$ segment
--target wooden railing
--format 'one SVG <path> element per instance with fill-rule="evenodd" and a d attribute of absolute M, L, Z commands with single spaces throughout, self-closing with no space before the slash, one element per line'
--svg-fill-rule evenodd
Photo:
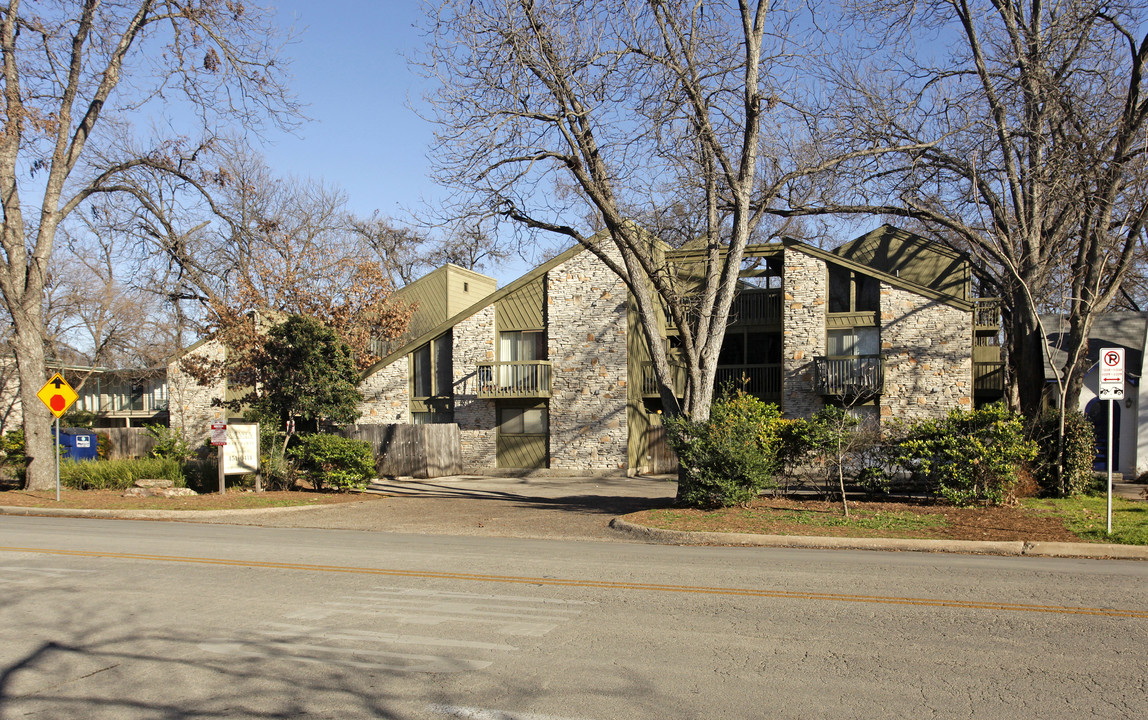
<path fill-rule="evenodd" d="M 643 361 L 642 366 L 642 395 L 648 397 L 656 397 L 660 394 L 652 361 Z M 687 375 L 685 366 L 678 364 L 671 364 L 671 371 L 673 375 L 674 390 L 677 397 L 684 396 Z"/>
<path fill-rule="evenodd" d="M 782 320 L 782 294 L 780 290 L 743 290 L 736 295 L 731 306 L 729 317 L 731 323 L 744 324 L 780 324 Z"/>
<path fill-rule="evenodd" d="M 504 361 L 477 364 L 477 393 L 480 398 L 550 398 L 552 365 L 549 361 Z"/>
<path fill-rule="evenodd" d="M 884 379 L 884 359 L 878 355 L 856 355 L 858 356 L 814 357 L 815 377 L 814 384 L 815 390 L 819 395 L 835 396 L 850 399 L 857 399 L 875 396 L 883 393 Z"/>
<path fill-rule="evenodd" d="M 728 387 L 742 390 L 747 393 L 760 397 L 776 399 L 780 399 L 782 390 L 782 366 L 778 364 L 762 365 L 721 366 L 717 368 L 715 380 L 715 390 L 720 392 Z"/>
<path fill-rule="evenodd" d="M 974 325 L 979 329 L 999 329 L 1001 326 L 1001 302 L 999 298 L 978 298 L 974 300 Z"/>
<path fill-rule="evenodd" d="M 974 393 L 1003 393 L 1004 387 L 1004 363 L 999 362 L 973 362 Z"/>

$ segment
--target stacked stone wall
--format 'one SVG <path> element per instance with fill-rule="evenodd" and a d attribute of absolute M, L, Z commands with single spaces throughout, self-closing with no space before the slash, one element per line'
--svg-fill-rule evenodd
<path fill-rule="evenodd" d="M 549 272 L 547 277 L 548 351 L 553 366 L 550 408 L 550 464 L 553 469 L 620 469 L 626 467 L 628 434 L 626 413 L 627 401 L 626 287 L 614 273 L 590 252 L 583 252 Z"/>
<path fill-rule="evenodd" d="M 885 358 L 885 391 L 880 400 L 882 418 L 916 419 L 942 416 L 954 408 L 968 409 L 972 407 L 972 359 L 971 355 L 972 313 L 937 301 L 881 283 L 881 338 L 882 354 Z"/>
<path fill-rule="evenodd" d="M 409 422 L 409 359 L 404 356 L 371 374 L 360 383 L 359 387 L 363 400 L 359 408 L 361 415 L 357 422 L 361 424 L 385 424 Z"/>
<path fill-rule="evenodd" d="M 808 417 L 824 407 L 821 397 L 813 391 L 814 371 L 813 358 L 826 353 L 827 272 L 825 263 L 799 251 L 785 249 L 783 261 L 783 413 L 789 417 Z"/>
<path fill-rule="evenodd" d="M 452 348 L 454 411 L 455 422 L 459 425 L 462 462 L 467 469 L 492 468 L 497 467 L 496 437 L 496 415 L 494 401 L 477 397 L 477 363 L 495 360 L 495 306 L 490 304 L 474 315 L 460 322 L 454 327 Z"/>
<path fill-rule="evenodd" d="M 226 383 L 222 380 L 203 386 L 180 368 L 180 361 L 189 356 L 199 357 L 211 361 L 222 361 L 227 353 L 222 343 L 216 340 L 210 340 L 168 364 L 167 377 L 169 397 L 169 426 L 181 430 L 187 439 L 197 445 L 210 436 L 210 425 L 214 422 L 226 422 L 227 410 L 213 405 L 215 399 L 223 400 L 226 395 Z"/>

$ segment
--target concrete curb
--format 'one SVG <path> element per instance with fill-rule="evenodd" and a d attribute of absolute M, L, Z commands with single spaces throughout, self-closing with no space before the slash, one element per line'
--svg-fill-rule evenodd
<path fill-rule="evenodd" d="M 1148 547 L 1110 544 L 1035 542 L 1021 541 L 971 541 L 949 540 L 791 536 L 736 533 L 693 532 L 666 530 L 634 524 L 615 517 L 610 523 L 611 528 L 649 542 L 678 545 L 712 545 L 799 548 L 932 552 L 1013 556 L 1064 557 L 1148 560 Z"/>
<path fill-rule="evenodd" d="M 334 506 L 331 504 L 236 509 L 228 510 L 155 510 L 105 509 L 51 508 L 16 506 L 0 506 L 0 515 L 29 516 L 75 517 L 112 519 L 187 520 L 221 518 L 259 514 L 309 510 Z"/>

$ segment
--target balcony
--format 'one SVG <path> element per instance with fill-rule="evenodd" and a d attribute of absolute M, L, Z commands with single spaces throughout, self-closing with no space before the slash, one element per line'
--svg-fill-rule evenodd
<path fill-rule="evenodd" d="M 770 289 L 759 289 L 757 290 L 742 290 L 734 297 L 729 316 L 731 324 L 748 325 L 778 325 L 782 323 L 782 294 L 780 290 Z"/>
<path fill-rule="evenodd" d="M 814 385 L 815 392 L 824 396 L 833 396 L 849 400 L 862 400 L 883 394 L 884 378 L 884 359 L 878 355 L 859 355 L 857 356 L 823 357 L 814 357 L 815 374 Z"/>
<path fill-rule="evenodd" d="M 976 298 L 974 302 L 974 325 L 977 331 L 999 331 L 1001 327 L 1001 302 L 999 298 Z"/>
<path fill-rule="evenodd" d="M 552 367 L 550 361 L 507 361 L 499 362 L 479 363 L 477 367 L 477 393 L 479 398 L 492 399 L 519 398 L 548 398 L 551 394 L 551 377 Z"/>
<path fill-rule="evenodd" d="M 973 362 L 973 370 L 974 392 L 979 396 L 999 396 L 1004 394 L 1004 367 L 1003 362 Z"/>
<path fill-rule="evenodd" d="M 644 397 L 659 397 L 659 391 L 652 361 L 643 361 L 642 366 L 642 376 L 641 389 Z M 673 375 L 674 392 L 677 397 L 684 397 L 687 376 L 685 366 L 671 363 L 671 371 Z"/>
<path fill-rule="evenodd" d="M 740 390 L 768 401 L 780 401 L 782 393 L 782 367 L 779 363 L 767 365 L 724 365 L 717 368 L 715 380 L 715 391 L 720 392 L 729 388 Z"/>

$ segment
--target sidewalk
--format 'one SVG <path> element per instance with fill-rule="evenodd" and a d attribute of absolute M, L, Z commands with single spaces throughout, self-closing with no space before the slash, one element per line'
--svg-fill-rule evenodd
<path fill-rule="evenodd" d="M 994 542 L 755 535 L 736 533 L 699 533 L 662 530 L 631 524 L 616 517 L 638 510 L 671 506 L 677 484 L 664 478 L 635 477 L 577 478 L 523 478 L 463 475 L 425 480 L 388 480 L 372 484 L 367 493 L 404 500 L 400 502 L 368 501 L 332 505 L 225 511 L 83 510 L 0 507 L 0 514 L 160 520 L 282 527 L 298 527 L 423 534 L 635 542 L 681 545 L 715 545 L 929 552 L 1054 557 L 1148 559 L 1148 547 L 1086 543 Z M 1140 485 L 1130 485 L 1128 497 L 1139 498 Z"/>

